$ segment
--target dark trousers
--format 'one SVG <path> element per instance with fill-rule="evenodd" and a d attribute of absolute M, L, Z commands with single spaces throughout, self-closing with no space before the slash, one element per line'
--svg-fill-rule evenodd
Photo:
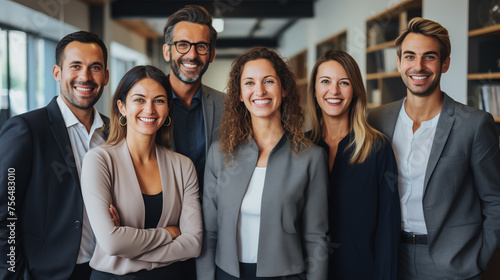
<path fill-rule="evenodd" d="M 218 267 L 216 271 L 216 280 L 234 280 L 238 279 L 253 280 L 305 280 L 305 274 L 274 277 L 257 277 L 256 274 L 257 265 L 255 264 L 244 263 L 240 263 L 240 278 L 235 277 L 227 273 L 223 270 Z"/>
<path fill-rule="evenodd" d="M 399 249 L 398 274 L 398 280 L 438 280 L 457 279 L 455 278 L 450 278 L 441 271 L 438 266 L 434 263 L 429 254 L 428 245 L 420 244 L 412 244 L 400 243 Z M 478 280 L 482 277 L 480 274 L 473 277 L 462 280 Z"/>
<path fill-rule="evenodd" d="M 89 265 L 89 263 L 82 263 L 84 264 L 79 264 L 75 265 L 75 267 L 69 279 L 70 280 L 89 280 L 92 270 Z"/>
<path fill-rule="evenodd" d="M 142 270 L 137 272 L 129 273 L 125 275 L 116 275 L 109 273 L 98 271 L 94 269 L 92 271 L 91 280 L 182 280 L 182 266 L 177 262 L 166 266 L 147 271 L 148 270 Z"/>

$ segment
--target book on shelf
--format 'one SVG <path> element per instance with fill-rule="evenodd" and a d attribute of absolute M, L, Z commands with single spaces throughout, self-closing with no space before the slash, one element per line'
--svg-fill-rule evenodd
<path fill-rule="evenodd" d="M 485 84 L 481 86 L 481 96 L 480 109 L 490 113 L 495 117 L 500 117 L 500 84 Z"/>

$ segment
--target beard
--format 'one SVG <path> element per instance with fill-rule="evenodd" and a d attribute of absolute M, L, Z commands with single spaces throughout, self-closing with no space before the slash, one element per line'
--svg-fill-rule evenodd
<path fill-rule="evenodd" d="M 172 55 L 170 53 L 170 60 L 172 61 L 171 65 L 171 69 L 173 73 L 178 79 L 187 84 L 191 84 L 196 82 L 201 78 L 208 68 L 209 64 L 210 63 L 204 64 L 201 60 L 197 59 L 191 59 L 181 58 L 176 61 L 172 59 Z M 193 63 L 198 65 L 202 65 L 202 68 L 193 76 L 195 77 L 189 77 L 183 73 L 180 69 L 180 64 L 185 63 L 183 62 L 189 63 Z"/>
<path fill-rule="evenodd" d="M 65 91 L 61 88 L 61 93 L 68 102 L 73 106 L 77 108 L 86 110 L 92 108 L 97 102 L 102 94 L 104 88 L 103 84 L 99 89 L 99 85 L 93 82 L 70 82 L 71 88 Z M 91 86 L 95 88 L 100 90 L 94 94 L 90 96 L 78 98 L 72 91 L 73 88 L 79 86 Z"/>

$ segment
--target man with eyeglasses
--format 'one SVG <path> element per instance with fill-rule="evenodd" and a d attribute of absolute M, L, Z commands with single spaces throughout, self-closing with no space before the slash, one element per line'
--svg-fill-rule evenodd
<path fill-rule="evenodd" d="M 215 42 L 217 38 L 217 32 L 212 25 L 212 17 L 202 6 L 188 5 L 170 16 L 164 29 L 165 44 L 163 46 L 163 53 L 165 60 L 171 64 L 169 79 L 172 87 L 174 99 L 174 141 L 173 146 L 176 151 L 190 158 L 195 165 L 199 179 L 200 197 L 202 197 L 205 157 L 212 142 L 216 141 L 223 109 L 223 94 L 202 84 L 202 77 L 215 57 Z"/>
<path fill-rule="evenodd" d="M 163 53 L 165 60 L 171 64 L 169 79 L 173 91 L 174 129 L 173 146 L 176 151 L 190 158 L 193 162 L 197 172 L 199 182 L 200 198 L 203 193 L 203 179 L 206 155 L 212 142 L 216 141 L 223 110 L 223 94 L 202 84 L 202 77 L 215 56 L 215 44 L 217 37 L 217 32 L 212 25 L 212 17 L 202 6 L 188 5 L 170 16 L 164 29 L 165 44 L 163 46 Z M 184 263 L 184 279 L 196 279 L 195 266 L 194 260 L 189 260 Z"/>

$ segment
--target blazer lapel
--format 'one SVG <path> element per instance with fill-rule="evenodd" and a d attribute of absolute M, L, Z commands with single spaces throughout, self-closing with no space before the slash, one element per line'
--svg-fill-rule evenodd
<path fill-rule="evenodd" d="M 210 91 L 206 86 L 202 85 L 202 104 L 204 117 L 204 121 L 206 138 L 206 153 L 208 153 L 208 150 L 212 141 L 213 122 L 214 116 L 214 102 L 213 100 L 209 98 L 210 94 Z"/>
<path fill-rule="evenodd" d="M 424 197 L 430 179 L 436 166 L 439 159 L 442 153 L 453 126 L 455 119 L 453 116 L 454 112 L 454 105 L 453 100 L 444 93 L 443 94 L 444 96 L 443 105 L 440 118 L 439 118 L 429 158 L 425 175 L 424 184 Z"/>
<path fill-rule="evenodd" d="M 393 103 L 387 107 L 387 111 L 383 114 L 385 115 L 383 127 L 385 131 L 382 131 L 389 139 L 392 142 L 393 137 L 400 110 L 403 103 L 405 99 L 402 100 L 397 102 Z"/>
<path fill-rule="evenodd" d="M 63 174 L 67 171 L 71 174 L 75 182 L 80 185 L 78 173 L 72 148 L 67 129 L 62 115 L 57 103 L 56 98 L 58 97 L 54 97 L 51 102 L 47 106 L 47 111 L 49 116 L 49 120 L 51 123 L 50 128 L 54 137 L 56 143 L 64 159 L 64 164 L 55 162 L 51 164 L 53 168 L 59 170 L 59 174 Z"/>

